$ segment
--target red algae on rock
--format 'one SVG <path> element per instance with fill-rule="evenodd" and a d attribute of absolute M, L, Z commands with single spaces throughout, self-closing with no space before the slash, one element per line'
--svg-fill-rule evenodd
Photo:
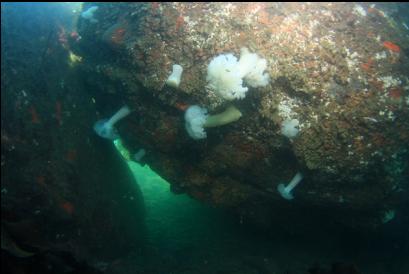
<path fill-rule="evenodd" d="M 383 44 L 384 47 L 394 52 L 398 52 L 396 53 L 400 52 L 400 47 L 397 45 L 389 41 L 385 41 Z"/>

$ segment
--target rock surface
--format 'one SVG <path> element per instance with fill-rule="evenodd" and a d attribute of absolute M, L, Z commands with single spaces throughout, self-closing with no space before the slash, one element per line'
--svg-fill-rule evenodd
<path fill-rule="evenodd" d="M 66 41 L 58 38 L 54 23 L 46 16 L 41 19 L 25 15 L 31 12 L 36 15 L 51 14 L 45 3 L 16 7 L 2 7 L 1 134 L 1 198 L 2 248 L 15 256 L 36 258 L 16 263 L 21 269 L 31 265 L 38 266 L 43 263 L 60 273 L 67 272 L 58 268 L 56 262 L 63 262 L 65 257 L 60 254 L 71 254 L 75 260 L 92 264 L 117 258 L 141 245 L 144 234 L 144 209 L 141 194 L 133 176 L 112 143 L 99 138 L 91 129 L 97 118 L 95 107 L 90 94 L 85 93 L 77 70 L 69 65 L 68 51 L 61 43 Z M 28 29 L 20 20 L 30 20 Z M 61 16 L 57 8 L 53 14 Z M 9 244 L 3 246 L 3 240 Z M 68 259 L 65 264 L 70 265 Z"/>
<path fill-rule="evenodd" d="M 96 99 L 97 105 L 108 114 L 126 102 L 136 111 L 119 128 L 122 139 L 132 152 L 144 148 L 147 152 L 144 160 L 179 192 L 184 191 L 197 199 L 219 206 L 235 208 L 245 219 L 250 219 L 267 226 L 287 217 L 288 212 L 294 211 L 294 218 L 299 218 L 301 208 L 311 208 L 317 215 L 324 214 L 352 227 L 381 225 L 389 211 L 397 211 L 407 200 L 409 188 L 409 81 L 408 76 L 409 64 L 407 31 L 388 6 L 363 4 L 324 3 L 318 4 L 294 3 L 250 3 L 246 4 L 216 3 L 164 3 L 155 2 L 147 4 L 97 4 L 100 8 L 95 14 L 98 24 L 80 21 L 79 32 L 83 38 L 75 50 L 84 60 L 82 67 L 86 80 Z M 244 114 L 239 121 L 226 126 L 208 130 L 208 138 L 202 141 L 191 140 L 185 132 L 183 114 L 187 106 L 195 104 L 203 106 L 216 113 L 227 105 L 206 87 L 206 69 L 211 59 L 221 53 L 232 53 L 238 57 L 242 46 L 268 60 L 268 70 L 271 80 L 267 87 L 251 89 L 244 100 L 233 102 Z M 295 201 L 290 203 L 282 199 L 276 190 L 278 183 L 289 182 L 297 171 L 304 173 L 304 179 L 295 190 Z M 292 142 L 280 134 L 281 123 L 287 119 L 298 119 L 300 132 Z M 184 69 L 181 83 L 178 89 L 164 86 L 174 64 L 181 64 Z"/>

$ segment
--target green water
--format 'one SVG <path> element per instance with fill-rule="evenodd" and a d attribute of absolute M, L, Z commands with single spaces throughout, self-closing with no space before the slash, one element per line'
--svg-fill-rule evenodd
<path fill-rule="evenodd" d="M 133 172 L 143 194 L 146 210 L 146 223 L 148 230 L 148 242 L 155 245 L 174 247 L 198 247 L 205 242 L 215 241 L 215 237 L 222 237 L 226 229 L 225 224 L 221 226 L 227 217 L 225 213 L 219 210 L 203 204 L 195 200 L 184 194 L 174 195 L 169 188 L 169 183 L 164 180 L 147 166 L 142 166 L 132 161 L 128 161 L 129 166 Z M 231 225 L 233 229 L 233 220 L 231 220 Z"/>

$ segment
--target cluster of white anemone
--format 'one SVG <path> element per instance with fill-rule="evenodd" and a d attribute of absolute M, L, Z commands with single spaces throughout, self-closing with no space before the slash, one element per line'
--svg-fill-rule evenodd
<path fill-rule="evenodd" d="M 229 101 L 237 99 L 244 99 L 249 88 L 242 85 L 245 83 L 253 88 L 265 86 L 269 83 L 269 78 L 268 74 L 264 72 L 267 67 L 267 61 L 259 56 L 255 53 L 250 53 L 247 48 L 241 48 L 241 55 L 239 60 L 232 54 L 222 54 L 212 59 L 207 69 L 207 80 L 209 89 L 225 100 Z M 232 105 L 228 107 L 221 113 L 214 115 L 208 115 L 207 109 L 193 104 L 185 113 L 185 126 L 189 136 L 195 139 L 202 139 L 208 137 L 204 129 L 208 127 L 214 127 L 224 125 L 238 120 L 242 115 L 240 111 Z"/>
<path fill-rule="evenodd" d="M 208 87 L 225 100 L 244 99 L 249 87 L 243 86 L 243 82 L 254 88 L 265 86 L 269 83 L 269 75 L 264 72 L 267 67 L 267 61 L 259 56 L 255 53 L 250 53 L 247 48 L 241 48 L 241 55 L 239 60 L 232 54 L 222 54 L 212 59 L 207 69 L 207 77 Z M 207 109 L 196 105 L 192 105 L 185 111 L 185 127 L 190 137 L 196 140 L 208 137 L 204 128 L 221 126 L 238 120 L 243 115 L 235 106 L 229 105 L 223 112 L 213 115 L 209 115 Z M 109 119 L 100 120 L 94 125 L 94 129 L 99 136 L 113 140 L 117 139 L 119 136 L 114 126 L 118 121 L 129 115 L 131 111 L 128 106 L 124 106 Z M 292 190 L 299 184 L 303 177 L 302 173 L 298 172 L 287 186 L 280 184 L 276 187 L 282 197 L 289 200 L 293 199 Z M 166 82 L 167 85 L 175 88 L 179 87 L 183 70 L 182 66 L 175 64 L 171 73 Z M 281 133 L 289 138 L 294 138 L 298 133 L 298 120 L 286 120 L 282 126 Z M 82 16 L 87 19 L 91 18 L 98 7 L 86 11 Z M 141 158 L 145 153 L 144 149 L 136 154 L 136 158 Z"/>

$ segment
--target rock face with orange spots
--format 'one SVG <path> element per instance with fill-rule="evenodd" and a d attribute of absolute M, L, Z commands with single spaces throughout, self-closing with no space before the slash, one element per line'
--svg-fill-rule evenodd
<path fill-rule="evenodd" d="M 42 63 L 39 55 L 33 53 L 44 52 L 44 43 L 40 38 L 50 23 L 47 16 L 41 17 L 28 27 L 17 23 L 27 19 L 26 14 L 40 14 L 47 4 L 38 4 L 33 11 L 25 9 L 24 5 L 15 10 L 11 9 L 2 14 L 1 118 L 1 206 L 2 242 L 4 230 L 13 242 L 5 251 L 16 252 L 12 255 L 23 257 L 37 255 L 34 260 L 40 265 L 43 252 L 58 257 L 61 253 L 70 254 L 77 260 L 90 263 L 96 260 L 118 258 L 139 244 L 144 230 L 143 214 L 144 209 L 139 190 L 132 175 L 111 144 L 93 134 L 91 126 L 98 118 L 90 95 L 84 92 L 79 72 L 65 63 L 68 53 L 57 41 L 50 41 L 48 53 Z M 61 273 L 66 271 L 53 268 L 52 272 Z M 3 19 L 7 21 L 7 31 L 4 31 Z M 18 261 L 19 266 L 26 265 L 27 261 Z M 30 45 L 30 51 L 20 44 Z M 20 60 L 12 63 L 8 60 Z M 10 246 L 16 247 L 13 251 Z"/>
<path fill-rule="evenodd" d="M 286 205 L 275 189 L 279 183 L 289 181 L 296 172 L 301 170 L 305 178 L 294 194 L 303 206 L 331 207 L 340 213 L 334 217 L 349 225 L 367 224 L 380 224 L 384 210 L 398 210 L 404 201 L 401 194 L 409 191 L 408 169 L 409 107 L 409 59 L 408 53 L 409 42 L 401 21 L 383 4 L 305 3 L 154 3 L 150 4 L 129 4 L 122 6 L 101 6 L 98 25 L 82 25 L 80 32 L 83 37 L 80 49 L 87 58 L 82 68 L 90 76 L 88 84 L 98 89 L 100 93 L 117 95 L 135 108 L 140 119 L 131 120 L 120 132 L 131 150 L 142 147 L 149 151 L 145 159 L 150 166 L 173 185 L 178 191 L 182 189 L 196 198 L 210 203 L 236 208 L 242 215 L 265 218 L 264 224 L 281 217 L 274 207 Z M 208 91 L 206 80 L 207 67 L 211 59 L 220 53 L 231 53 L 239 57 L 241 47 L 246 47 L 268 61 L 267 72 L 271 80 L 268 86 L 249 90 L 247 98 L 233 103 L 243 112 L 242 118 L 235 123 L 208 131 L 208 138 L 199 142 L 190 139 L 184 130 L 183 106 L 198 104 L 216 113 L 226 107 L 227 103 Z M 122 48 L 108 49 L 100 41 L 101 36 L 120 22 L 127 24 L 127 38 Z M 173 64 L 181 64 L 184 69 L 181 83 L 178 89 L 167 87 L 165 83 Z M 300 133 L 291 141 L 281 135 L 281 124 L 287 120 L 298 120 Z M 368 213 L 358 220 L 352 215 L 346 215 L 347 209 Z M 101 51 L 89 48 L 90 44 L 97 46 Z M 107 52 L 111 54 L 112 60 L 106 60 Z"/>

